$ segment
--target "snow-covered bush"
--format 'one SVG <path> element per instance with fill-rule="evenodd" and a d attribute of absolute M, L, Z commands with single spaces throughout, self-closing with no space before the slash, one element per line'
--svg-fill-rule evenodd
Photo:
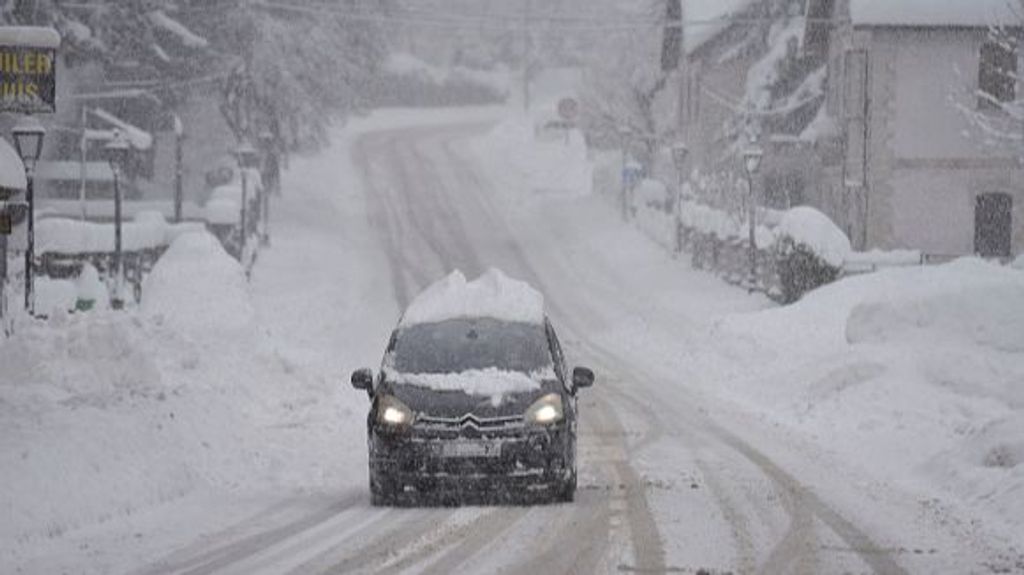
<path fill-rule="evenodd" d="M 792 303 L 798 300 L 807 292 L 836 280 L 841 273 L 843 263 L 851 251 L 849 239 L 828 217 L 813 208 L 802 206 L 788 211 L 783 217 L 777 229 L 778 239 L 775 245 L 776 261 L 784 303 Z"/>
<path fill-rule="evenodd" d="M 816 288 L 834 281 L 839 277 L 841 269 L 831 265 L 816 253 L 806 244 L 799 242 L 788 236 L 784 236 L 776 244 L 777 268 L 781 284 L 783 303 L 793 303 L 797 301 L 806 293 Z"/>

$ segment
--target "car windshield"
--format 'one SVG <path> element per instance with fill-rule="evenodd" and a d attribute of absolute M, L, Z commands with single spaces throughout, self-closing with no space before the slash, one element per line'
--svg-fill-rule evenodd
<path fill-rule="evenodd" d="M 413 374 L 454 373 L 492 368 L 500 370 L 528 373 L 535 372 L 553 365 L 544 327 L 536 324 L 508 322 L 489 318 L 461 318 L 432 323 L 419 324 L 400 328 L 386 362 L 394 371 Z"/>

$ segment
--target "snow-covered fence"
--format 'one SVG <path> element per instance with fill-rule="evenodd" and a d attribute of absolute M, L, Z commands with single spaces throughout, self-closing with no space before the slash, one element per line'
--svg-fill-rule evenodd
<path fill-rule="evenodd" d="M 80 277 L 84 269 L 95 268 L 103 280 L 112 277 L 115 264 L 115 226 L 111 223 L 99 223 L 59 218 L 45 218 L 36 223 L 37 259 L 36 265 L 41 275 L 53 279 L 67 279 Z M 205 229 L 205 223 L 195 222 L 168 224 L 159 212 L 141 212 L 134 221 L 122 223 L 122 261 L 127 283 L 132 287 L 136 301 L 141 298 L 141 285 L 144 278 L 173 240 L 185 233 Z"/>
<path fill-rule="evenodd" d="M 630 202 L 635 223 L 643 233 L 668 250 L 689 253 L 693 268 L 712 271 L 729 283 L 762 292 L 779 301 L 792 303 L 807 291 L 844 275 L 900 265 L 919 265 L 926 262 L 920 253 L 911 251 L 857 253 L 852 251 L 848 238 L 827 216 L 810 207 L 802 206 L 783 212 L 758 207 L 754 230 L 753 271 L 751 262 L 750 225 L 742 210 L 725 211 L 686 198 L 674 207 L 669 189 L 660 182 L 648 180 L 638 186 Z"/>

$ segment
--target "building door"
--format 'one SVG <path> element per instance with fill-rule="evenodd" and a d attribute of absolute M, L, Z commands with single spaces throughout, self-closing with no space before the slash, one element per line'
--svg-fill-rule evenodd
<path fill-rule="evenodd" d="M 975 211 L 975 252 L 982 257 L 1007 257 L 1011 256 L 1012 232 L 1012 198 L 1009 194 L 1001 193 L 988 193 L 977 196 Z"/>

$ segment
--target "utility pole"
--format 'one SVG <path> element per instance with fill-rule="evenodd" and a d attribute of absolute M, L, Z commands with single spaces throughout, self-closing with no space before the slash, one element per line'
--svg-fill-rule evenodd
<path fill-rule="evenodd" d="M 88 144 L 87 125 L 88 107 L 83 103 L 80 113 L 80 120 L 81 136 L 79 142 L 79 152 L 80 156 L 79 171 L 79 198 L 81 213 L 81 218 L 83 222 L 87 220 L 88 216 L 87 203 L 87 158 Z"/>
<path fill-rule="evenodd" d="M 528 112 L 530 107 L 530 61 L 531 47 L 529 26 L 530 20 L 531 4 L 531 0 L 524 0 L 524 4 L 522 28 L 523 33 L 522 74 L 522 87 L 524 111 Z"/>
<path fill-rule="evenodd" d="M 679 88 L 677 118 L 677 125 L 681 134 L 687 119 L 686 108 L 689 96 L 688 91 L 689 83 L 687 73 L 688 56 L 685 43 L 686 33 L 685 4 L 686 0 L 669 0 L 672 1 L 678 1 L 679 49 L 679 60 L 678 64 L 679 84 Z"/>

